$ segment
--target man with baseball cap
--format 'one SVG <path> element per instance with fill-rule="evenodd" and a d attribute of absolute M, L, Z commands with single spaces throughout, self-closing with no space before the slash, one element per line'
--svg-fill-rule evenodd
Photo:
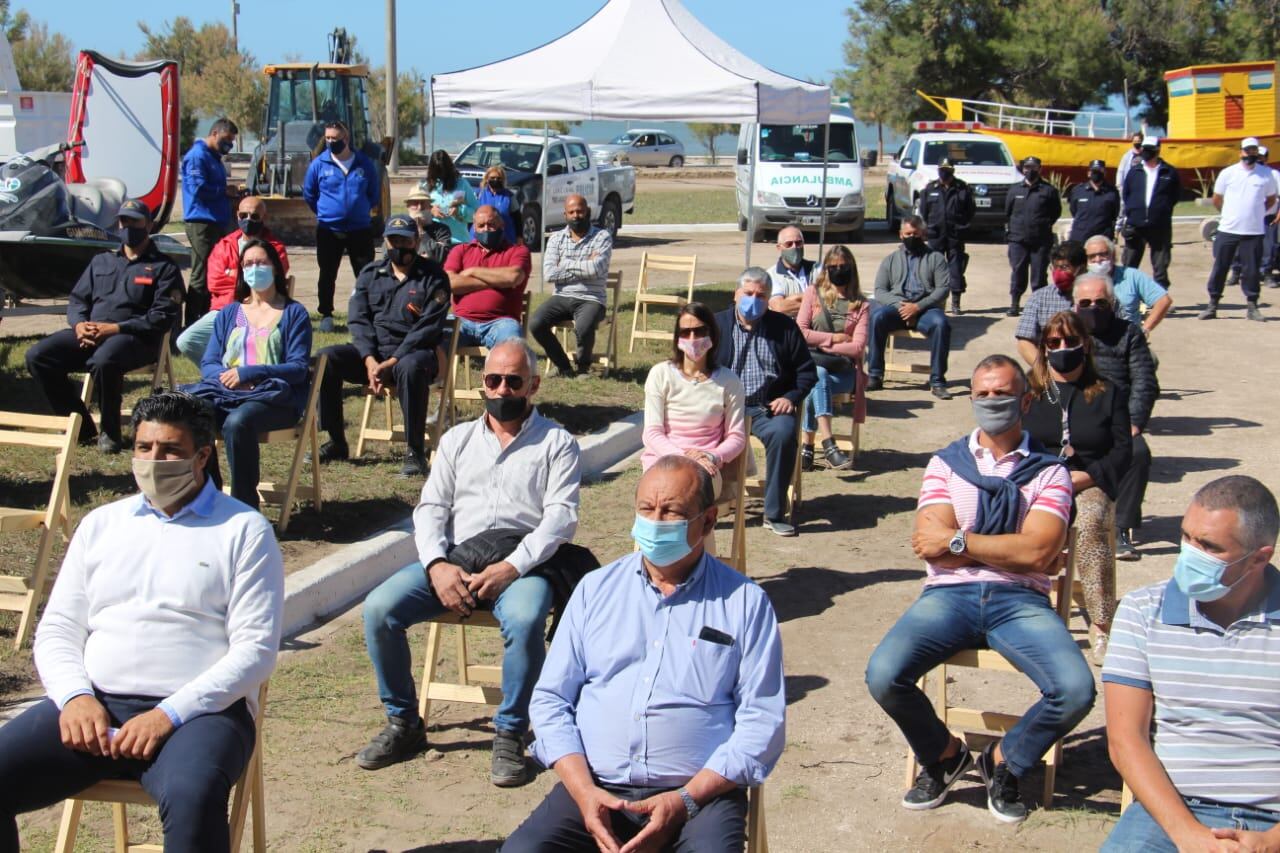
<path fill-rule="evenodd" d="M 938 178 L 927 184 L 920 198 L 920 216 L 925 221 L 928 247 L 932 251 L 940 252 L 946 257 L 948 266 L 948 284 L 950 291 L 950 313 L 957 316 L 961 310 L 961 295 L 967 290 L 964 274 L 968 261 L 968 256 L 965 250 L 964 235 L 976 212 L 976 204 L 973 193 L 966 182 L 955 176 L 955 167 L 949 156 L 938 164 Z"/>
<path fill-rule="evenodd" d="M 1084 244 L 1090 237 L 1101 235 L 1114 238 L 1116 220 L 1120 210 L 1120 199 L 1118 189 L 1106 182 L 1106 168 L 1103 160 L 1095 159 L 1089 164 L 1087 181 L 1072 188 L 1069 195 L 1068 202 L 1072 217 L 1069 239 Z"/>
<path fill-rule="evenodd" d="M 1006 197 L 1005 210 L 1009 262 L 1011 267 L 1009 316 L 1018 316 L 1020 312 L 1020 301 L 1028 286 L 1028 276 L 1032 292 L 1046 285 L 1050 251 L 1054 243 L 1053 226 L 1061 213 L 1061 198 L 1056 188 L 1041 179 L 1041 159 L 1030 156 L 1021 161 L 1020 166 L 1024 180 L 1010 189 Z"/>
<path fill-rule="evenodd" d="M 1214 237 L 1214 262 L 1207 285 L 1210 305 L 1197 316 L 1202 320 L 1215 319 L 1228 272 L 1237 253 L 1241 259 L 1241 284 L 1247 303 L 1246 317 L 1261 322 L 1264 318 L 1258 307 L 1260 288 L 1259 276 L 1266 212 L 1277 201 L 1277 192 L 1271 170 L 1260 162 L 1258 140 L 1252 136 L 1241 140 L 1240 162 L 1222 170 L 1217 176 L 1212 197 L 1214 206 L 1221 212 L 1219 227 Z"/>
<path fill-rule="evenodd" d="M 80 439 L 83 444 L 94 440 L 94 424 L 76 386 L 69 381 L 68 373 L 87 370 L 93 378 L 101 415 L 98 449 L 105 453 L 118 453 L 122 447 L 120 410 L 125 373 L 156 361 L 163 334 L 172 329 L 180 314 L 185 282 L 176 264 L 157 249 L 150 238 L 152 222 L 151 210 L 141 200 L 129 199 L 121 203 L 116 222 L 123 244 L 119 250 L 95 255 L 70 294 L 67 315 L 69 328 L 54 333 L 33 345 L 26 353 L 27 368 L 41 388 L 54 412 L 61 416 L 77 411 L 83 416 Z"/>
<path fill-rule="evenodd" d="M 349 458 L 342 408 L 342 383 L 364 384 L 374 392 L 393 386 L 403 413 L 407 448 L 401 477 L 425 476 L 427 468 L 424 443 L 429 385 L 439 371 L 436 353 L 450 305 L 449 280 L 438 262 L 418 255 L 419 230 L 412 216 L 397 213 L 388 220 L 384 230 L 386 246 L 385 257 L 362 268 L 349 301 L 348 325 L 353 343 L 325 348 L 328 363 L 321 387 L 319 406 L 320 429 L 328 432 L 331 439 L 319 449 L 320 462 Z"/>
<path fill-rule="evenodd" d="M 1154 136 L 1144 136 L 1139 151 L 1140 163 L 1136 163 L 1128 171 L 1120 188 L 1126 224 L 1121 231 L 1125 241 L 1123 266 L 1136 268 L 1140 266 L 1146 248 L 1150 246 L 1153 277 L 1167 291 L 1170 287 L 1168 270 L 1171 259 L 1173 209 L 1180 199 L 1181 183 L 1178 171 L 1160 158 L 1160 139 Z"/>

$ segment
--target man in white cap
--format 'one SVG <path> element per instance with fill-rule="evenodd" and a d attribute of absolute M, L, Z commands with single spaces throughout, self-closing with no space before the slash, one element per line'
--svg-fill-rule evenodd
<path fill-rule="evenodd" d="M 1219 227 L 1214 239 L 1214 262 L 1207 285 L 1210 305 L 1197 316 L 1202 320 L 1214 319 L 1223 293 L 1228 272 L 1236 255 L 1240 255 L 1242 268 L 1241 283 L 1247 302 L 1246 317 L 1261 322 L 1264 318 L 1258 307 L 1260 288 L 1259 276 L 1266 212 L 1277 199 L 1275 181 L 1270 169 L 1260 162 L 1258 140 L 1253 137 L 1242 139 L 1240 161 L 1219 173 L 1214 185 L 1213 204 L 1221 213 Z"/>
<path fill-rule="evenodd" d="M 1121 191 L 1125 223 L 1122 233 L 1125 241 L 1123 266 L 1139 268 L 1146 248 L 1150 247 L 1153 276 L 1163 288 L 1170 290 L 1168 270 L 1171 259 L 1173 209 L 1180 199 L 1181 185 L 1178 171 L 1160 158 L 1160 139 L 1154 136 L 1147 136 L 1142 139 L 1139 151 L 1140 163 L 1134 163 L 1125 176 Z"/>

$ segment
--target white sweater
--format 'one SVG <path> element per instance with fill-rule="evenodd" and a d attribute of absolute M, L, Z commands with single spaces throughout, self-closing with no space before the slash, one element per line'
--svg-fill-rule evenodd
<path fill-rule="evenodd" d="M 272 529 L 261 514 L 216 490 L 208 479 L 197 498 L 170 518 L 156 511 L 140 494 L 114 502 L 88 513 L 74 534 L 35 637 L 34 660 L 47 694 L 60 708 L 74 696 L 94 692 L 163 698 L 160 706 L 178 726 L 198 715 L 219 712 L 244 697 L 256 715 L 257 689 L 273 671 L 281 634 L 283 599 L 283 560 Z"/>

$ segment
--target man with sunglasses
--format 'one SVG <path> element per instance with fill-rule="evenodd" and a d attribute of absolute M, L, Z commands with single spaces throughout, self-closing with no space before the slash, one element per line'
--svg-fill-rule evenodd
<path fill-rule="evenodd" d="M 1115 243 L 1108 236 L 1096 235 L 1086 240 L 1085 249 L 1089 272 L 1109 278 L 1115 295 L 1115 303 L 1111 306 L 1118 317 L 1131 323 L 1138 324 L 1142 332 L 1149 337 L 1171 308 L 1173 303 L 1168 293 L 1155 279 L 1138 269 L 1116 263 Z M 1141 315 L 1140 308 L 1144 303 L 1149 309 L 1145 316 Z"/>
<path fill-rule="evenodd" d="M 239 201 L 236 215 L 237 229 L 218 241 L 209 256 L 207 267 L 207 283 L 210 300 L 209 311 L 193 323 L 189 324 L 177 339 L 177 346 L 180 352 L 196 364 L 200 364 L 213 331 L 214 321 L 219 311 L 232 301 L 240 268 L 240 250 L 249 239 L 257 238 L 266 241 L 276 250 L 286 275 L 290 269 L 286 248 L 267 226 L 267 210 L 265 202 L 257 196 L 247 196 Z"/>
<path fill-rule="evenodd" d="M 769 304 L 770 310 L 786 314 L 794 319 L 798 314 L 804 293 L 813 279 L 815 262 L 804 258 L 804 235 L 798 227 L 788 226 L 779 231 L 777 241 L 779 260 L 769 272 L 771 286 Z"/>
<path fill-rule="evenodd" d="M 578 444 L 566 430 L 540 415 L 531 402 L 539 387 L 536 357 L 522 338 L 508 338 L 491 348 L 484 366 L 485 414 L 445 433 L 413 517 L 419 562 L 406 566 L 370 593 L 364 604 L 365 637 L 388 723 L 356 757 L 356 765 L 371 771 L 406 759 L 425 748 L 425 726 L 419 714 L 406 628 L 451 611 L 465 618 L 477 609 L 492 610 L 503 635 L 502 698 L 494 719 L 495 731 L 490 780 L 499 787 L 517 786 L 529 781 L 522 741 L 529 728 L 529 702 L 546 654 L 543 635 L 554 598 L 552 577 L 578 564 L 585 550 L 571 544 L 578 522 L 580 473 Z M 510 533 L 513 549 L 479 570 L 464 567 L 463 552 L 473 550 L 478 539 Z"/>

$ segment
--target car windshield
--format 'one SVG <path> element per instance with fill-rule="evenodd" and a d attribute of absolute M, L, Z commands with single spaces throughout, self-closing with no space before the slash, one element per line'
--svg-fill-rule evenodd
<path fill-rule="evenodd" d="M 823 159 L 824 134 L 822 125 L 765 125 L 760 128 L 760 157 L 762 162 L 796 162 L 819 161 Z M 850 162 L 856 159 L 853 125 L 845 123 L 833 123 L 831 127 L 828 162 Z"/>
<path fill-rule="evenodd" d="M 992 140 L 951 140 L 928 142 L 925 146 L 923 164 L 935 166 L 948 157 L 955 166 L 1013 166 L 1012 159 L 1003 143 Z"/>
<path fill-rule="evenodd" d="M 619 135 L 612 140 L 609 144 L 616 145 L 630 145 L 639 134 L 635 132 L 627 132 Z"/>
<path fill-rule="evenodd" d="M 460 168 L 483 169 L 499 164 L 506 170 L 512 170 L 530 173 L 536 172 L 543 147 L 537 143 L 507 142 L 478 140 L 470 144 L 455 160 L 455 165 Z"/>

